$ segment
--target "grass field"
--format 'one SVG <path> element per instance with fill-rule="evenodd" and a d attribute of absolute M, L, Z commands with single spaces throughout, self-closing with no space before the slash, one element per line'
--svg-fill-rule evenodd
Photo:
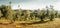
<path fill-rule="evenodd" d="M 12 24 L 16 25 L 16 28 L 60 28 L 60 19 L 58 18 L 57 18 L 53 21 L 49 21 L 45 23 L 34 24 L 28 25 L 27 24 L 25 25 L 16 24 L 16 22 Z M 10 21 L 5 21 L 8 22 Z M 1 28 L 1 24 L 0 26 Z M 0 19 L 0 21 L 1 21 L 1 20 Z M 4 21 L 3 20 L 3 22 L 4 22 Z M 19 22 L 20 22 L 20 21 L 19 20 Z M 4 27 L 4 26 L 3 25 L 3 27 Z"/>

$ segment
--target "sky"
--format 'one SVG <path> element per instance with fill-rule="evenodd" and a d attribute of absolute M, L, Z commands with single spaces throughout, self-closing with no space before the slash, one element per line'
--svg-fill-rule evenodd
<path fill-rule="evenodd" d="M 36 9 L 40 8 L 38 9 L 45 8 L 47 6 L 53 5 L 55 10 L 60 10 L 60 0 L 10 0 L 12 1 L 12 5 L 11 5 L 13 9 L 18 9 L 18 5 L 20 5 L 20 8 L 25 9 Z M 4 4 L 8 5 L 9 4 L 9 0 L 0 0 L 0 5 Z"/>

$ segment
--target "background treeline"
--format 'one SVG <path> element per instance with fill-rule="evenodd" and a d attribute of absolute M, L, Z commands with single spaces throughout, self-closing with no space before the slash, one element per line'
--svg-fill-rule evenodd
<path fill-rule="evenodd" d="M 47 20 L 53 21 L 55 17 L 56 18 L 59 18 L 60 16 L 57 10 L 54 10 L 53 6 L 51 5 L 48 7 L 47 5 L 45 9 L 41 9 L 33 10 L 24 10 L 20 8 L 16 10 L 14 10 L 10 7 L 12 6 L 2 5 L 0 7 L 0 19 L 5 19 L 13 21 L 17 21 L 15 20 L 20 21 L 33 20 L 38 20 L 42 21 Z"/>

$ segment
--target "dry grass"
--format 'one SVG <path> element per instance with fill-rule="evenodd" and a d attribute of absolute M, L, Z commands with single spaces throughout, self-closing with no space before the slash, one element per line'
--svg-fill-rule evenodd
<path fill-rule="evenodd" d="M 46 22 L 48 23 L 36 24 L 29 25 L 23 26 L 25 25 L 16 25 L 16 27 L 23 28 L 60 28 L 60 19 L 57 19 L 57 17 L 54 21 Z"/>
<path fill-rule="evenodd" d="M 6 20 L 3 16 L 0 20 L 0 24 L 9 24 L 11 21 L 7 19 Z"/>
<path fill-rule="evenodd" d="M 16 28 L 16 26 L 14 25 L 0 25 L 0 28 Z"/>
<path fill-rule="evenodd" d="M 27 25 L 22 25 L 16 24 L 20 22 L 21 24 L 21 22 L 25 23 L 27 21 L 15 21 L 15 23 L 13 24 L 15 24 L 17 28 L 60 28 L 60 19 L 57 18 L 53 21 L 52 21 L 44 23 L 37 24 Z M 28 20 L 27 22 L 29 22 Z M 1 21 L 1 20 L 0 19 L 0 21 Z"/>

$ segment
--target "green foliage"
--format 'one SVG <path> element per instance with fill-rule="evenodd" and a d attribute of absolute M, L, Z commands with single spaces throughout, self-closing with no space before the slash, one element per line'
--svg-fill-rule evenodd
<path fill-rule="evenodd" d="M 22 20 L 21 16 L 22 12 L 21 10 L 22 9 L 18 10 L 17 16 L 17 20 Z"/>
<path fill-rule="evenodd" d="M 55 14 L 55 18 L 58 18 L 58 11 L 56 11 Z"/>
<path fill-rule="evenodd" d="M 0 10 L 0 19 L 3 15 Z"/>
<path fill-rule="evenodd" d="M 24 10 L 20 9 L 17 11 L 12 10 L 11 6 L 2 5 L 0 8 L 0 17 L 5 17 L 7 19 L 15 21 L 15 20 L 22 21 L 30 20 L 34 20 L 41 19 L 39 20 L 44 21 L 45 18 L 48 17 L 46 18 L 51 20 L 52 21 L 55 17 L 59 17 L 57 16 L 58 14 L 58 12 L 54 10 L 52 6 L 49 7 L 51 8 L 47 7 L 46 6 L 46 10 L 42 9 L 44 10 L 40 10 L 40 9 L 32 11 L 33 10 L 29 11 L 31 10 Z M 50 9 L 52 10 L 49 10 Z"/>
<path fill-rule="evenodd" d="M 4 18 L 6 15 L 7 10 L 7 6 L 6 5 L 2 5 L 0 8 L 1 12 L 3 15 Z"/>

